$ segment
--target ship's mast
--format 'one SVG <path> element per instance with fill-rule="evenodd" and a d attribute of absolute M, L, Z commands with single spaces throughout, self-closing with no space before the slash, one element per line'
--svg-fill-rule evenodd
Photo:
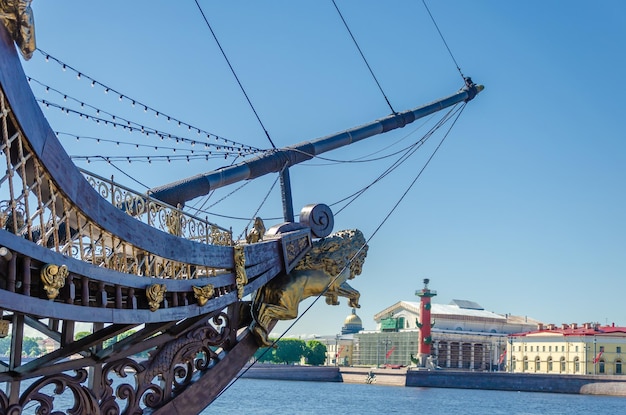
<path fill-rule="evenodd" d="M 244 180 L 251 180 L 272 172 L 281 172 L 281 183 L 283 187 L 283 201 L 285 220 L 293 222 L 293 210 L 291 206 L 291 196 L 288 171 L 289 167 L 308 160 L 318 155 L 404 126 L 431 114 L 462 102 L 467 102 L 474 98 L 485 87 L 473 83 L 470 78 L 466 78 L 466 85 L 460 90 L 454 94 L 417 108 L 393 114 L 379 120 L 335 134 L 280 149 L 274 149 L 251 159 L 235 165 L 229 166 L 154 188 L 149 191 L 150 196 L 174 206 L 182 206 L 189 200 L 208 194 L 211 190 Z"/>

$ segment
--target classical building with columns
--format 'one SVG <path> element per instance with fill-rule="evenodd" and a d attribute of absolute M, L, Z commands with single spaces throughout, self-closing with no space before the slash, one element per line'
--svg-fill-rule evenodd
<path fill-rule="evenodd" d="M 626 327 L 618 327 L 614 325 L 602 326 L 596 323 L 586 323 L 581 325 L 575 324 L 565 324 L 558 326 L 553 324 L 541 325 L 536 329 L 528 332 L 515 334 L 508 337 L 509 341 L 507 352 L 507 371 L 518 373 L 573 374 L 612 375 L 624 375 L 623 365 L 626 358 Z"/>
<path fill-rule="evenodd" d="M 423 367 L 429 367 L 418 359 L 419 350 L 427 350 L 430 355 L 430 367 L 472 370 L 491 370 L 504 369 L 506 362 L 507 335 L 535 330 L 540 322 L 527 317 L 503 315 L 488 311 L 474 301 L 454 300 L 449 304 L 438 304 L 430 301 L 437 293 L 429 290 L 425 279 L 425 288 L 416 293 L 422 301 L 401 301 L 373 315 L 378 327 L 373 331 L 362 331 L 354 335 L 353 364 L 370 366 L 399 365 L 408 366 L 414 364 Z M 420 308 L 429 309 L 431 322 L 420 321 Z M 427 342 L 429 347 L 419 347 L 420 342 Z M 428 299 L 428 306 L 420 304 Z M 420 338 L 420 330 L 425 331 Z"/>

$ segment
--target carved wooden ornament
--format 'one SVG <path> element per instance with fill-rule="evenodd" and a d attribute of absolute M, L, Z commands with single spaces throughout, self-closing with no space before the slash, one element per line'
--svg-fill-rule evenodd
<path fill-rule="evenodd" d="M 47 264 L 41 269 L 40 276 L 45 290 L 49 299 L 55 299 L 59 294 L 59 290 L 65 285 L 65 281 L 69 273 L 66 265 L 59 266 L 54 264 Z"/>

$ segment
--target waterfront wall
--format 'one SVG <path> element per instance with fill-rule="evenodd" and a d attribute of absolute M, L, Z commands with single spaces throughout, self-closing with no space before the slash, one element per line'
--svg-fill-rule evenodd
<path fill-rule="evenodd" d="M 291 365 L 269 364 L 256 364 L 252 366 L 244 368 L 240 377 L 247 378 L 280 380 L 307 381 L 342 382 L 342 378 L 338 367 L 326 366 L 309 366 Z"/>
<path fill-rule="evenodd" d="M 441 388 L 477 389 L 536 392 L 541 392 L 622 396 L 626 397 L 626 376 L 560 375 L 528 374 L 497 372 L 473 372 L 442 370 L 408 370 L 407 368 L 393 369 L 354 367 L 341 367 L 256 364 L 242 372 L 242 377 L 247 378 L 300 381 L 340 382 L 365 384 L 369 373 L 374 374 L 376 385 Z"/>
<path fill-rule="evenodd" d="M 482 389 L 517 391 L 564 393 L 571 394 L 593 394 L 626 396 L 626 378 L 617 376 L 565 375 L 531 374 L 496 372 L 460 372 L 440 370 L 431 371 L 421 370 L 412 370 L 407 372 L 406 386 L 420 387 Z"/>
<path fill-rule="evenodd" d="M 365 383 L 369 373 L 373 375 L 375 379 L 375 383 L 379 385 L 398 386 L 406 386 L 406 382 L 407 368 L 393 369 L 369 368 L 347 367 L 341 367 L 340 372 L 342 377 L 342 381 L 346 383 Z"/>

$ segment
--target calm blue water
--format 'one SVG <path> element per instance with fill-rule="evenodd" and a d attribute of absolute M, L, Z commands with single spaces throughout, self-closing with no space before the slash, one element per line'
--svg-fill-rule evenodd
<path fill-rule="evenodd" d="M 244 379 L 239 379 L 204 411 L 201 415 L 230 415 L 234 414 L 273 415 L 353 414 L 357 415 L 378 414 L 473 415 L 601 415 L 626 413 L 626 397 L 617 397 L 475 390 L 451 389 L 438 389 L 359 384 Z M 74 402 L 70 392 L 66 391 L 54 399 L 55 410 L 65 414 Z M 36 414 L 38 402 L 32 401 L 24 409 L 24 414 Z M 47 387 L 46 393 L 53 395 L 52 387 Z"/>
<path fill-rule="evenodd" d="M 202 413 L 202 415 L 239 413 L 260 415 L 265 414 L 303 414 L 410 414 L 447 415 L 452 414 L 475 415 L 566 415 L 591 414 L 598 415 L 626 413 L 626 398 L 599 396 L 451 389 L 439 389 L 385 386 L 380 385 L 240 379 Z"/>

